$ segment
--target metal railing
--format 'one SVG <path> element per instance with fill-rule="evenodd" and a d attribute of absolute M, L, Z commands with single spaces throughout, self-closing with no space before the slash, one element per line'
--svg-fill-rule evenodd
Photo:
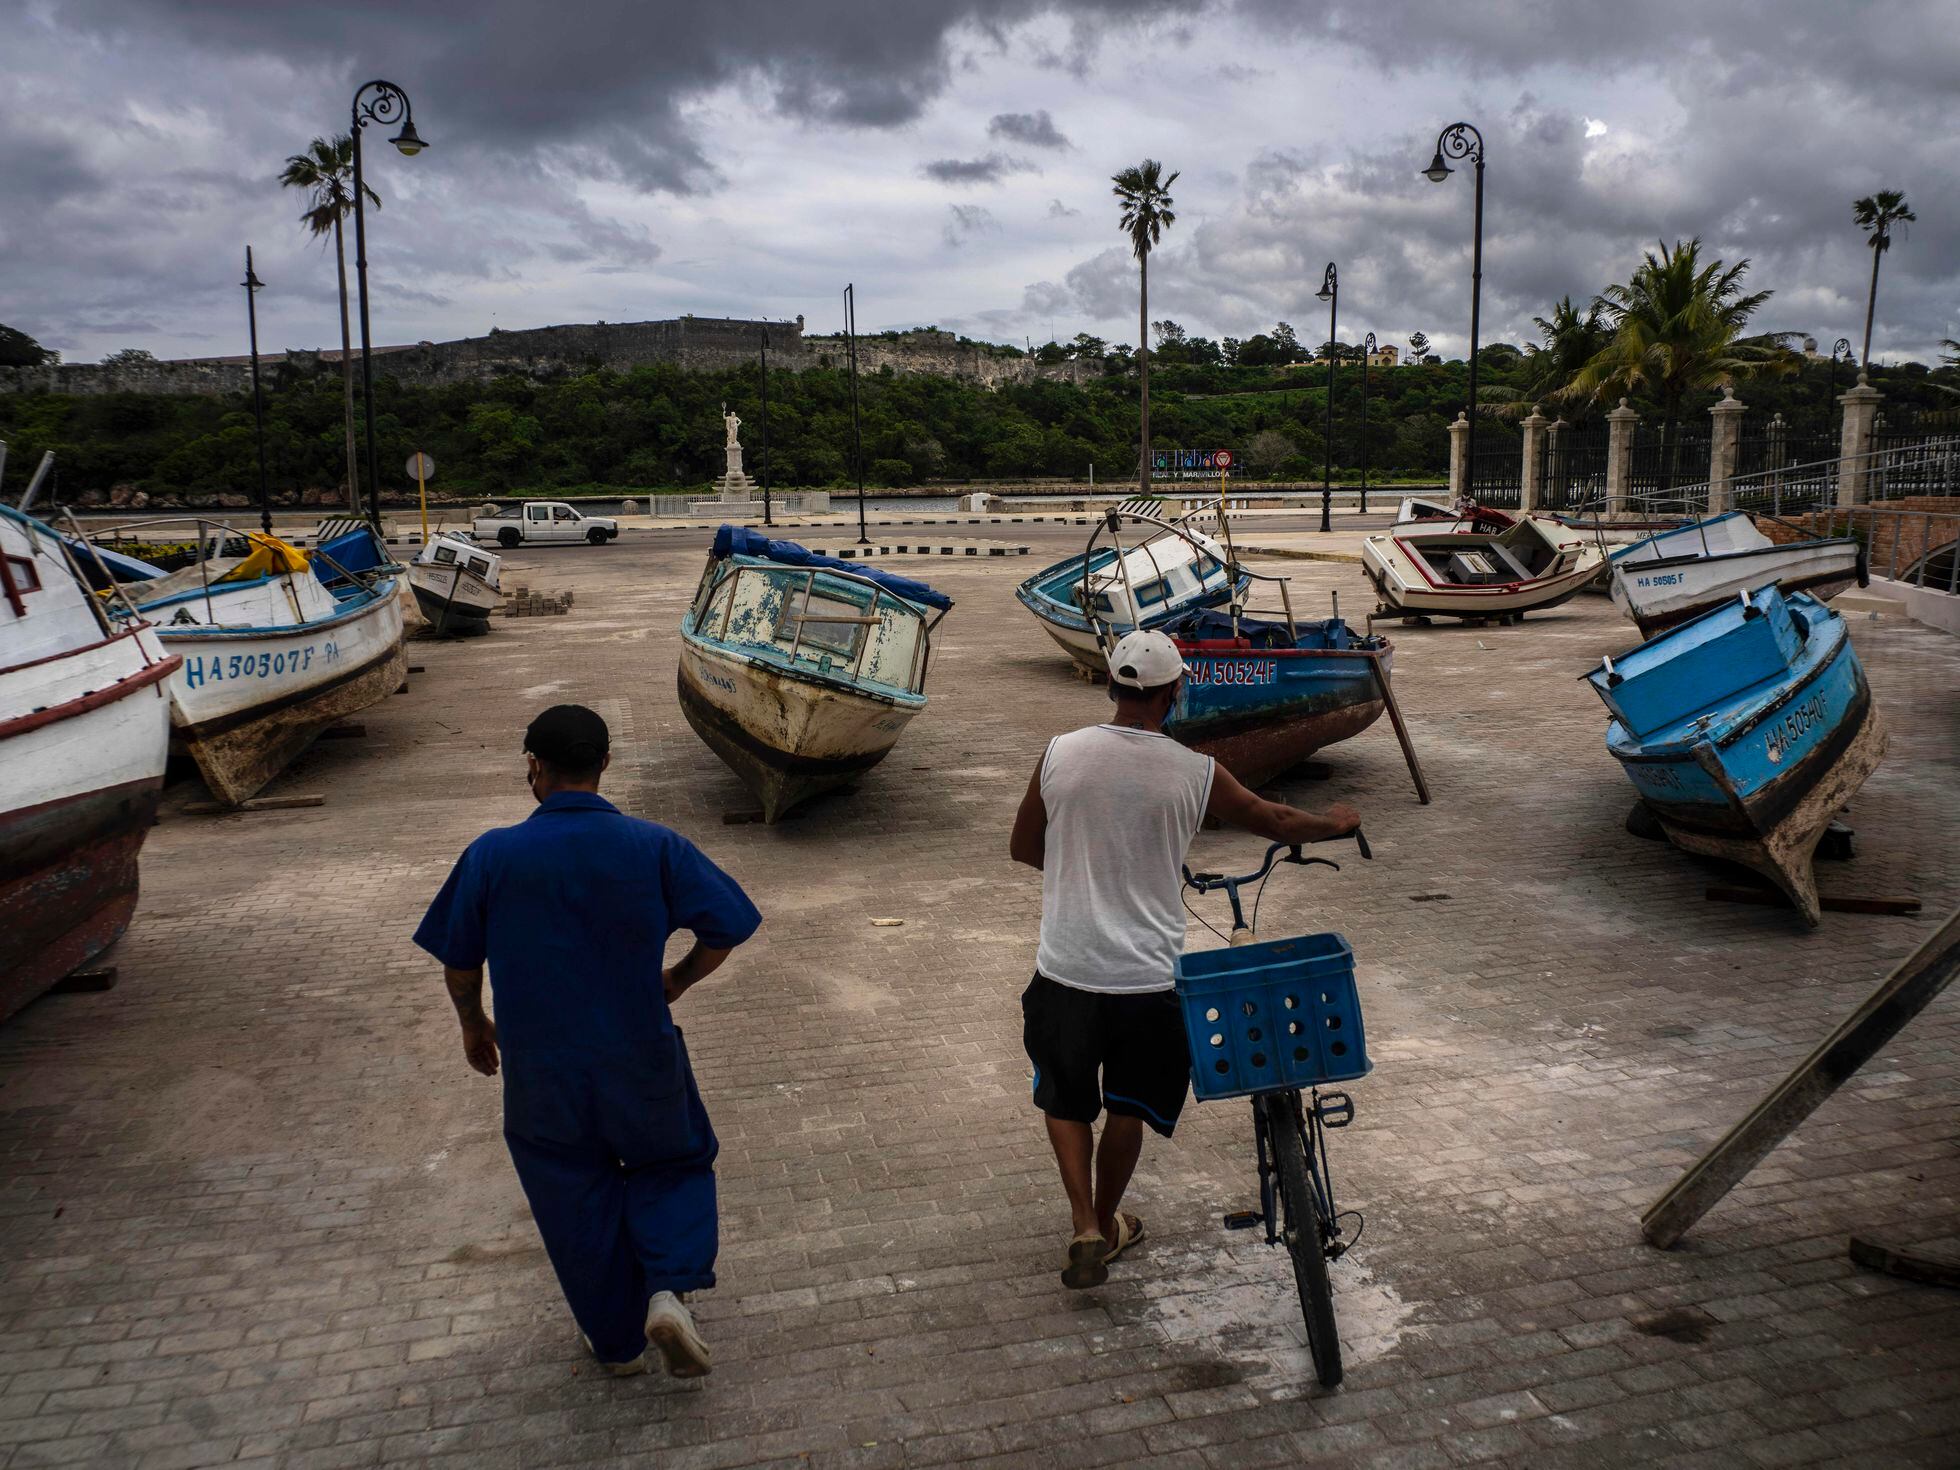
<path fill-rule="evenodd" d="M 1845 507 L 1836 507 L 1820 512 L 1826 526 L 1822 534 L 1851 536 L 1860 540 L 1867 552 L 1870 574 L 1951 595 L 1960 595 L 1960 511 L 1898 508 L 1867 503 Z M 1872 555 L 1874 546 L 1881 548 L 1878 556 Z"/>
<path fill-rule="evenodd" d="M 97 528 L 83 538 L 91 546 L 106 537 L 119 542 L 123 531 L 181 524 L 194 525 L 200 583 L 207 622 L 215 623 L 210 565 L 217 557 L 235 554 L 229 548 L 237 546 L 240 554 L 248 554 L 256 533 L 241 532 L 226 522 L 195 516 L 166 517 Z M 349 571 L 321 548 L 315 547 L 308 555 L 320 560 L 353 585 L 371 593 L 375 582 L 406 570 L 391 558 L 361 572 Z M 291 569 L 278 574 L 286 579 L 286 590 L 296 617 L 302 617 Z M 68 518 L 80 531 L 71 511 Z"/>
<path fill-rule="evenodd" d="M 1945 496 L 1960 495 L 1960 434 L 1876 448 L 1860 454 L 1819 459 L 1806 463 L 1776 465 L 1753 473 L 1730 476 L 1724 483 L 1728 508 L 1778 516 L 1803 514 L 1837 508 L 1841 486 L 1848 478 L 1859 493 L 1858 504 L 1913 495 Z M 1611 515 L 1641 504 L 1664 502 L 1704 514 L 1712 484 L 1707 478 L 1674 486 L 1657 494 L 1634 493 L 1618 506 L 1606 499 L 1589 502 L 1585 509 Z"/>

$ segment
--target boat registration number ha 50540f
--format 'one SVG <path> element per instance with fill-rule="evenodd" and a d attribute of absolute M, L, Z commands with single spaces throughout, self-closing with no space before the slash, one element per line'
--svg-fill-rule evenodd
<path fill-rule="evenodd" d="M 1214 661 L 1201 659 L 1190 663 L 1187 679 L 1192 685 L 1270 685 L 1276 682 L 1277 660 L 1242 660 Z"/>
<path fill-rule="evenodd" d="M 316 658 L 327 665 L 336 662 L 340 653 L 336 642 L 329 640 L 319 644 L 310 644 L 286 650 L 237 653 L 187 654 L 184 659 L 183 671 L 187 687 L 195 689 L 204 684 L 243 679 L 268 679 L 308 671 Z"/>
<path fill-rule="evenodd" d="M 1766 734 L 1766 751 L 1768 760 L 1773 764 L 1780 764 L 1784 757 L 1813 729 L 1823 724 L 1826 718 L 1824 696 L 1819 691 L 1785 713 L 1782 718 L 1769 727 Z"/>

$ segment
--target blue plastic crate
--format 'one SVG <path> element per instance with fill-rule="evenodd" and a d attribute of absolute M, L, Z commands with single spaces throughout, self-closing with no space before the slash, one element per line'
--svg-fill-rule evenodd
<path fill-rule="evenodd" d="M 1190 1042 L 1194 1093 L 1202 1101 L 1359 1078 L 1370 1072 L 1351 948 L 1342 935 L 1326 933 L 1185 954 L 1176 963 L 1175 982 Z"/>

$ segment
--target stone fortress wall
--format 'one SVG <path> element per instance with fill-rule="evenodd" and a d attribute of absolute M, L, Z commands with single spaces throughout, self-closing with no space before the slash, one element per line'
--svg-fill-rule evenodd
<path fill-rule="evenodd" d="M 771 366 L 798 372 L 814 366 L 844 367 L 848 354 L 843 336 L 805 336 L 803 323 L 687 317 L 631 323 L 570 324 L 509 331 L 495 329 L 485 337 L 375 349 L 375 372 L 411 385 L 430 386 L 489 381 L 508 374 L 548 380 L 601 368 L 623 373 L 648 364 L 672 364 L 689 371 L 720 370 L 754 362 L 766 328 Z M 112 364 L 66 364 L 28 368 L 0 368 L 0 393 L 211 395 L 250 391 L 250 363 L 243 357 Z M 1082 382 L 1099 375 L 1098 364 L 1071 362 L 1049 365 L 998 353 L 944 331 L 929 329 L 857 339 L 860 373 L 888 367 L 896 373 L 944 375 L 990 386 L 1041 379 Z M 282 374 L 307 376 L 337 369 L 338 352 L 291 349 L 261 356 L 262 373 L 274 387 Z"/>

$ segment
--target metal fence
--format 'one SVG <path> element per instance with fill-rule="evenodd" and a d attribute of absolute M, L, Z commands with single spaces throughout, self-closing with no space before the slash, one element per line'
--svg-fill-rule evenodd
<path fill-rule="evenodd" d="M 1544 452 L 1541 456 L 1535 502 L 1541 508 L 1557 510 L 1573 508 L 1605 497 L 1608 444 L 1608 426 L 1602 422 L 1584 426 L 1556 426 L 1547 431 Z"/>
<path fill-rule="evenodd" d="M 1635 494 L 1669 494 L 1678 486 L 1706 480 L 1710 451 L 1709 430 L 1664 422 L 1655 426 L 1639 425 L 1634 430 L 1630 464 L 1630 489 Z"/>
<path fill-rule="evenodd" d="M 1876 501 L 1911 496 L 1942 496 L 1960 493 L 1960 432 L 1932 436 L 1918 430 L 1895 430 L 1880 424 L 1872 434 L 1871 463 L 1864 499 Z"/>
<path fill-rule="evenodd" d="M 1470 495 L 1479 503 L 1496 507 L 1518 507 L 1522 500 L 1522 451 L 1519 441 L 1506 441 L 1491 435 L 1498 442 L 1478 444 L 1469 468 Z"/>

